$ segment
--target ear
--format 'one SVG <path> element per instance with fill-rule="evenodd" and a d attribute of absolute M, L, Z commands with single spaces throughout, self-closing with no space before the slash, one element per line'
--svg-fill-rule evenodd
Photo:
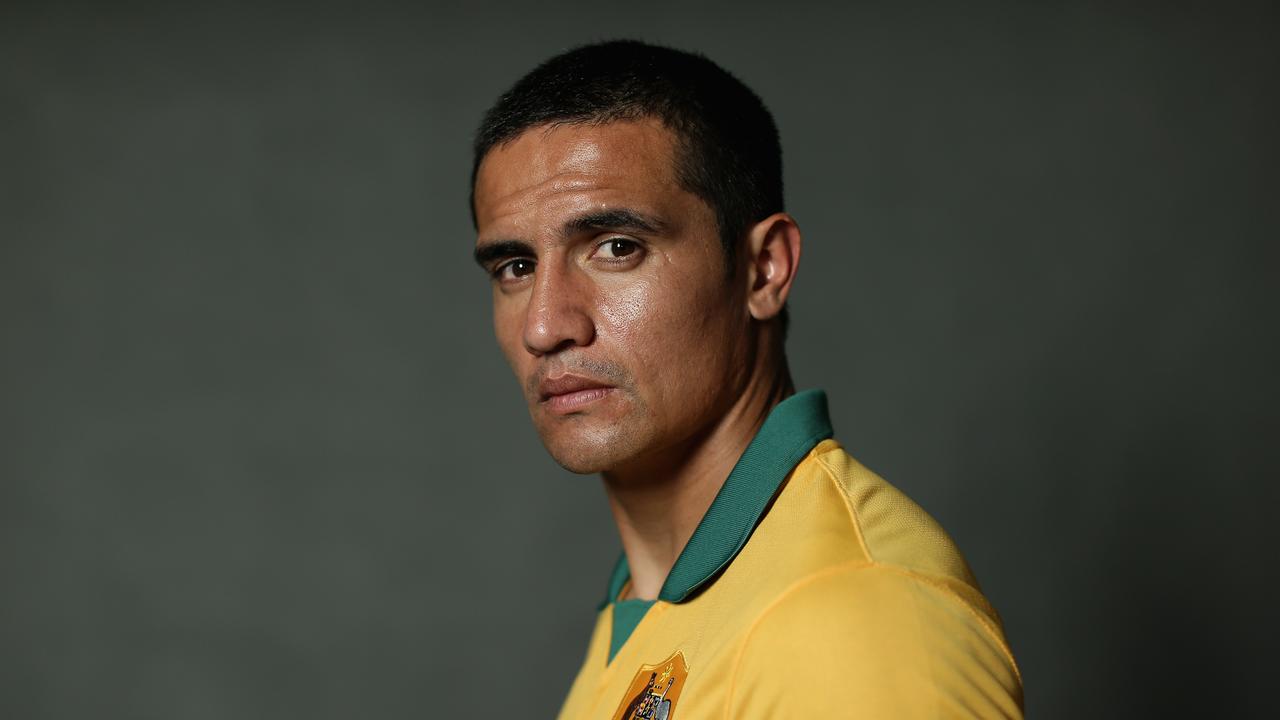
<path fill-rule="evenodd" d="M 749 289 L 747 298 L 749 311 L 754 319 L 764 321 L 777 316 L 783 309 L 798 268 L 801 251 L 801 235 L 796 221 L 787 213 L 775 213 L 751 227 L 748 232 L 746 246 Z"/>

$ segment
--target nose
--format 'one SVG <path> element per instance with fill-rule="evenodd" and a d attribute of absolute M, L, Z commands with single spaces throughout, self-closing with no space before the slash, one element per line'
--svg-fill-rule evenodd
<path fill-rule="evenodd" d="M 587 346 L 594 340 L 595 328 L 589 311 L 590 289 L 570 271 L 554 267 L 553 263 L 541 263 L 537 269 L 525 319 L 523 339 L 526 350 L 537 358 L 575 346 Z"/>

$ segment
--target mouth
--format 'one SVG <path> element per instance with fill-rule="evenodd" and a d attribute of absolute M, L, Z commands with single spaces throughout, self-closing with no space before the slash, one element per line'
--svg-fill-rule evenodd
<path fill-rule="evenodd" d="M 542 407 L 553 414 L 562 415 L 580 411 L 588 406 L 605 398 L 615 390 L 614 386 L 588 378 L 572 375 L 565 375 L 557 378 L 544 380 L 538 386 L 539 402 Z"/>

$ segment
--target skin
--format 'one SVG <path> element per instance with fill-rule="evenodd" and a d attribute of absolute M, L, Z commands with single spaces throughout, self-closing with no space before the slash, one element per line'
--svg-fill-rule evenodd
<path fill-rule="evenodd" d="M 778 212 L 749 228 L 739 247 L 739 261 L 729 274 L 714 215 L 707 203 L 678 184 L 674 169 L 676 136 L 656 119 L 534 127 L 484 156 L 476 179 L 477 258 L 492 281 L 494 335 L 524 391 L 534 425 L 551 455 L 569 471 L 601 474 L 633 576 L 628 596 L 655 599 L 666 576 L 735 463 L 773 406 L 794 392 L 785 362 L 778 316 L 786 300 L 800 256 L 800 233 L 792 217 Z"/>

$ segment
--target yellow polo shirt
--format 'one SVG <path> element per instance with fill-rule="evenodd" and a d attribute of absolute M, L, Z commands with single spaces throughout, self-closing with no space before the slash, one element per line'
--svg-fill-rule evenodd
<path fill-rule="evenodd" d="M 799 718 L 1021 718 L 1022 681 L 998 619 L 956 547 L 939 525 L 911 500 L 849 456 L 832 437 L 824 393 L 807 390 L 777 405 L 736 465 L 672 569 L 656 601 L 617 600 L 630 578 L 624 556 L 615 568 L 583 664 L 559 715 L 562 720 L 729 720 Z"/>

